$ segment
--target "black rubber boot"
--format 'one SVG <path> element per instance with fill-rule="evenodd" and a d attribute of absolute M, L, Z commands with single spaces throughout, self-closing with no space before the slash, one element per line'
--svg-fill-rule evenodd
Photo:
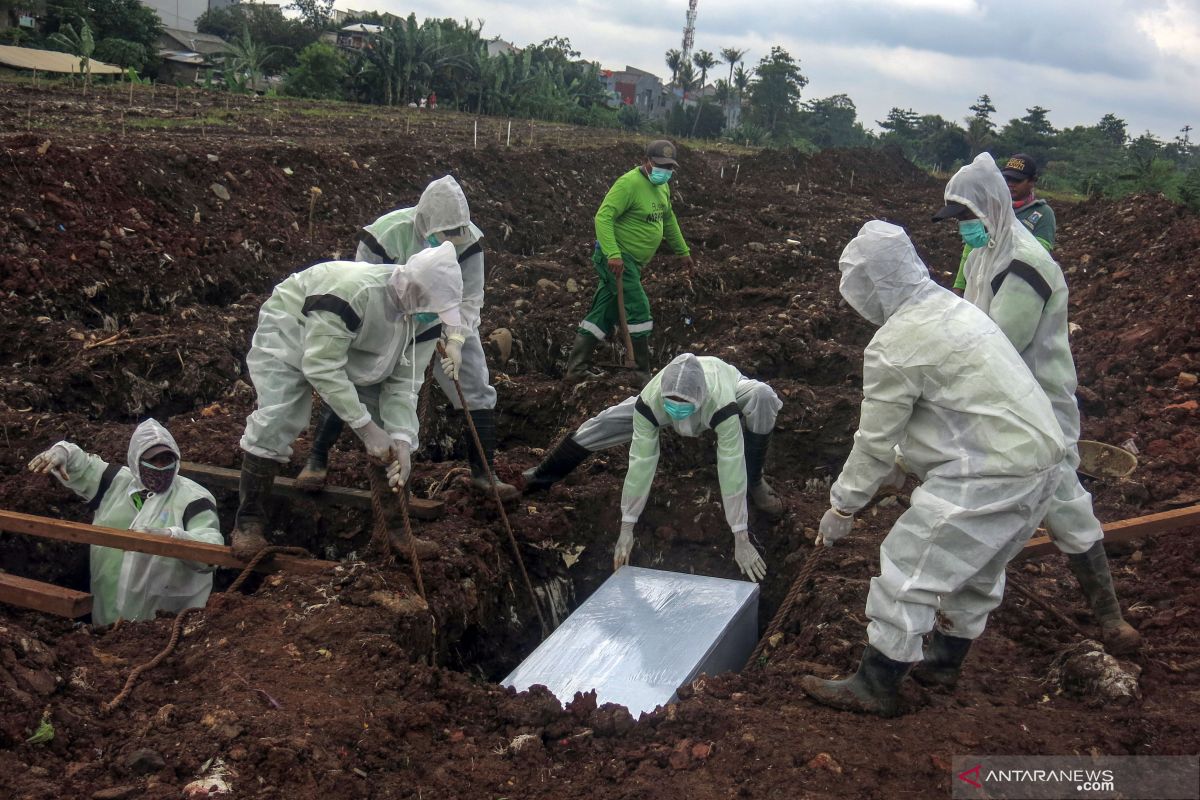
<path fill-rule="evenodd" d="M 590 455 L 591 451 L 580 445 L 569 435 L 535 467 L 523 472 L 526 492 L 544 491 L 564 478 Z"/>
<path fill-rule="evenodd" d="M 804 676 L 800 682 L 801 689 L 813 699 L 822 704 L 839 709 L 876 714 L 885 717 L 893 717 L 899 713 L 899 685 L 912 665 L 905 662 L 892 661 L 869 644 L 865 649 L 856 673 L 852 677 L 841 680 L 824 680 L 812 675 Z"/>
<path fill-rule="evenodd" d="M 327 478 L 329 453 L 344 428 L 344 422 L 334 414 L 327 404 L 322 408 L 313 432 L 313 440 L 307 462 L 295 481 L 297 487 L 305 491 L 317 492 L 323 490 Z"/>
<path fill-rule="evenodd" d="M 568 359 L 564 376 L 564 380 L 571 381 L 581 381 L 589 376 L 588 368 L 591 362 L 593 353 L 599 342 L 595 337 L 585 333 L 577 332 L 573 345 L 572 351 Z"/>
<path fill-rule="evenodd" d="M 754 506 L 766 515 L 777 518 L 783 515 L 783 505 L 771 486 L 763 478 L 762 473 L 771 437 L 771 433 L 761 434 L 753 433 L 743 428 L 743 439 L 746 467 L 748 493 Z"/>
<path fill-rule="evenodd" d="M 648 383 L 652 376 L 650 366 L 651 361 L 650 346 L 650 338 L 648 335 L 631 339 L 634 360 L 637 367 L 637 374 L 643 387 Z"/>
<path fill-rule="evenodd" d="M 246 561 L 269 544 L 264 534 L 267 520 L 266 503 L 270 496 L 275 477 L 281 465 L 274 460 L 243 453 L 239 485 L 239 504 L 231 537 L 231 548 L 234 556 Z"/>
<path fill-rule="evenodd" d="M 953 637 L 934 629 L 929 645 L 925 650 L 924 657 L 912 670 L 911 675 L 917 682 L 925 686 L 934 686 L 948 688 L 953 688 L 958 680 L 963 662 L 974 640 L 958 637 Z"/>
<path fill-rule="evenodd" d="M 1097 541 L 1084 553 L 1068 555 L 1069 566 L 1079 583 L 1093 613 L 1102 630 L 1102 638 L 1106 648 L 1112 654 L 1124 654 L 1138 649 L 1141 644 L 1141 634 L 1124 620 L 1116 594 L 1103 541 Z"/>
<path fill-rule="evenodd" d="M 494 456 L 497 439 L 494 409 L 482 409 L 469 412 L 486 457 L 486 466 L 481 460 L 469 431 L 465 431 L 465 435 L 468 440 L 468 459 L 472 475 L 472 484 L 473 488 L 489 497 L 491 496 L 491 483 L 489 479 L 489 471 L 494 474 Z M 516 499 L 521 493 L 515 487 L 502 481 L 497 476 L 496 484 L 501 500 L 505 502 Z"/>

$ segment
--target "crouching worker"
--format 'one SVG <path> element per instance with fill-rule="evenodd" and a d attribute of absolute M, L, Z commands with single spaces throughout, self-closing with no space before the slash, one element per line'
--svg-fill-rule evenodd
<path fill-rule="evenodd" d="M 152 418 L 136 427 L 129 444 L 125 466 L 113 465 L 69 442 L 61 441 L 29 461 L 29 471 L 52 475 L 87 502 L 95 525 L 223 545 L 214 497 L 199 484 L 178 475 L 180 451 L 170 432 Z M 90 579 L 93 598 L 92 623 L 105 626 L 121 619 L 132 621 L 153 619 L 158 610 L 176 613 L 187 608 L 205 606 L 212 588 L 212 567 L 199 563 L 94 545 L 90 546 Z"/>
<path fill-rule="evenodd" d="M 266 503 L 279 467 L 289 461 L 293 442 L 310 421 L 313 389 L 339 418 L 346 420 L 363 443 L 374 483 L 384 478 L 395 491 L 404 490 L 411 470 L 411 452 L 418 448 L 417 398 L 425 369 L 415 361 L 417 331 L 437 319 L 452 327 L 460 325 L 462 278 L 453 244 L 447 242 L 416 254 L 404 265 L 327 261 L 292 275 L 279 284 L 262 307 L 246 362 L 258 397 L 257 409 L 249 416 L 240 444 L 243 451 L 238 510 L 232 540 L 234 554 L 245 561 L 265 546 Z M 429 557 L 436 553 L 434 544 L 415 539 L 418 556 Z M 413 541 L 392 533 L 392 543 L 407 552 L 414 547 Z"/>
<path fill-rule="evenodd" d="M 830 493 L 831 507 L 820 522 L 820 540 L 829 545 L 850 533 L 854 513 L 864 507 L 880 487 L 902 485 L 905 476 L 897 465 L 897 453 L 923 483 L 911 494 L 911 506 L 897 520 L 880 548 L 881 575 L 872 580 L 866 606 L 868 643 L 855 676 L 834 682 L 806 675 L 800 685 L 814 700 L 833 707 L 892 716 L 898 712 L 898 687 L 915 662 L 914 679 L 953 687 L 972 641 L 983 633 L 988 615 L 1002 600 L 1005 566 L 1028 540 L 1052 500 L 1065 444 L 1050 402 L 1001 330 L 979 309 L 933 283 L 902 228 L 872 220 L 845 249 L 840 259 L 842 297 L 866 319 L 881 326 L 865 350 L 860 421 L 851 453 Z M 922 636 L 934 631 L 923 658 Z"/>
<path fill-rule="evenodd" d="M 632 397 L 590 419 L 560 443 L 539 466 L 524 473 L 527 491 L 545 489 L 566 476 L 591 453 L 630 441 L 629 464 L 621 500 L 622 518 L 621 530 L 614 557 L 614 569 L 628 563 L 634 540 L 634 527 L 647 501 L 658 463 L 660 430 L 666 427 L 693 438 L 708 430 L 716 431 L 718 472 L 725 513 L 735 538 L 735 559 L 743 573 L 755 582 L 765 575 L 765 564 L 748 538 L 747 493 L 757 508 L 774 517 L 782 513 L 782 503 L 761 475 L 770 438 L 782 402 L 767 384 L 743 377 L 737 369 L 715 357 L 698 357 L 687 352 L 677 357 L 650 381 L 638 396 Z"/>

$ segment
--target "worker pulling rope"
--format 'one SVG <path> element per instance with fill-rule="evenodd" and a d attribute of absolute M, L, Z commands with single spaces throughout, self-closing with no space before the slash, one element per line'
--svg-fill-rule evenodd
<path fill-rule="evenodd" d="M 192 613 L 204 610 L 203 607 L 191 607 L 183 610 L 176 616 L 167 645 L 151 660 L 135 667 L 128 677 L 121 691 L 110 701 L 101 705 L 99 710 L 102 715 L 108 715 L 121 706 L 131 693 L 141 675 L 157 666 L 173 652 L 182 634 L 184 622 Z M 236 593 L 248 577 L 264 559 L 272 555 L 279 554 L 307 557 L 312 557 L 308 551 L 301 547 L 269 546 L 259 550 L 250 560 L 239 575 L 223 594 L 227 596 Z"/>
<path fill-rule="evenodd" d="M 371 490 L 371 501 L 373 520 L 373 530 L 371 548 L 382 556 L 389 556 L 394 549 L 401 549 L 391 539 L 385 504 L 389 490 L 385 476 L 378 469 L 369 469 L 368 473 Z M 409 509 L 407 484 L 397 488 L 400 498 L 400 507 L 404 530 L 404 541 L 408 543 L 407 552 L 413 571 L 418 592 L 422 599 L 427 601 L 415 538 L 412 531 Z"/>
<path fill-rule="evenodd" d="M 530 579 L 499 493 L 494 472 L 488 465 L 488 460 L 471 415 L 467 411 L 467 405 L 460 381 L 455 376 L 452 380 L 471 435 L 476 452 L 486 468 L 492 493 L 508 537 L 513 553 L 540 624 L 543 639 L 550 633 L 541 610 L 538 598 Z M 437 347 L 439 355 L 446 359 L 445 345 L 439 341 Z"/>

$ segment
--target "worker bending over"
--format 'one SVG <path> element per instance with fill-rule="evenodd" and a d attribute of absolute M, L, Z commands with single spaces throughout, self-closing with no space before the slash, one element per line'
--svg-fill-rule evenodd
<path fill-rule="evenodd" d="M 87 502 L 95 525 L 220 545 L 224 543 L 213 496 L 199 484 L 178 475 L 181 452 L 171 434 L 153 418 L 136 427 L 127 450 L 126 466 L 113 465 L 67 441 L 60 441 L 31 460 L 28 467 L 31 472 L 52 475 Z M 205 605 L 212 589 L 212 567 L 199 563 L 94 545 L 90 547 L 90 579 L 93 598 L 92 623 L 105 626 L 121 619 L 132 621 L 153 619 L 157 611 L 176 612 Z"/>
<path fill-rule="evenodd" d="M 899 684 L 915 662 L 923 662 L 913 676 L 925 682 L 953 685 L 972 641 L 983 633 L 988 615 L 1002 600 L 1005 566 L 1027 541 L 1050 503 L 1063 453 L 1062 436 L 1047 397 L 998 327 L 983 312 L 934 283 L 902 228 L 873 220 L 845 247 L 840 260 L 842 297 L 865 318 L 880 327 L 864 351 L 863 399 L 852 451 L 830 493 L 831 506 L 820 522 L 820 539 L 828 546 L 850 533 L 854 515 L 882 488 L 902 487 L 906 477 L 896 456 L 923 482 L 911 494 L 911 507 L 899 517 L 880 547 L 881 574 L 872 580 L 866 606 L 868 643 L 854 677 L 833 682 L 806 675 L 800 687 L 818 702 L 838 708 L 891 716 L 897 713 Z M 922 635 L 935 632 L 922 661 Z"/>
<path fill-rule="evenodd" d="M 414 207 L 399 208 L 384 215 L 361 230 L 355 260 L 379 265 L 405 263 L 417 253 L 449 241 L 454 247 L 462 277 L 461 324 L 445 331 L 447 358 L 435 360 L 432 373 L 440 388 L 456 410 L 463 411 L 453 380 L 458 380 L 486 457 L 481 459 L 468 434 L 467 452 L 475 490 L 490 493 L 489 474 L 493 464 L 497 440 L 495 409 L 497 394 L 492 386 L 479 332 L 484 296 L 484 267 L 483 232 L 471 222 L 469 205 L 461 188 L 452 176 L 445 176 L 428 184 Z M 343 423 L 327 404 L 321 410 L 308 460 L 296 483 L 306 490 L 319 490 L 326 481 L 329 451 L 343 429 Z M 423 380 L 424 368 L 433 357 L 442 326 L 437 320 L 422 324 L 417 331 L 416 361 Z M 503 500 L 515 499 L 519 494 L 516 488 L 497 479 L 496 484 Z"/>
<path fill-rule="evenodd" d="M 418 447 L 417 393 L 424 374 L 414 355 L 419 330 L 439 320 L 454 329 L 461 325 L 462 278 L 454 246 L 448 242 L 420 252 L 401 265 L 333 261 L 319 264 L 294 274 L 278 284 L 262 308 L 246 362 L 258 396 L 257 408 L 249 417 L 240 443 L 243 453 L 238 506 L 232 545 L 235 556 L 248 560 L 265 545 L 266 504 L 278 469 L 291 455 L 293 441 L 309 423 L 314 389 L 338 417 L 348 421 L 369 455 L 368 469 L 381 474 L 386 464 L 388 484 L 398 491 L 406 486 L 411 469 L 411 452 Z M 392 534 L 393 545 L 427 558 L 437 552 L 434 544 Z"/>
<path fill-rule="evenodd" d="M 563 478 L 592 453 L 630 441 L 629 462 L 621 500 L 622 524 L 614 558 L 614 569 L 628 563 L 634 543 L 634 527 L 648 499 L 659 456 L 659 432 L 666 427 L 684 436 L 695 437 L 708 430 L 716 431 L 718 472 L 726 518 L 735 538 L 735 559 L 745 576 L 757 581 L 765 575 L 765 564 L 748 538 L 747 493 L 758 509 L 776 517 L 782 513 L 782 504 L 762 475 L 766 453 L 781 401 L 767 384 L 744 377 L 737 369 L 715 357 L 698 357 L 687 352 L 677 357 L 650 381 L 638 396 L 632 397 L 588 420 L 558 445 L 539 466 L 524 473 L 528 490 L 543 490 Z"/>

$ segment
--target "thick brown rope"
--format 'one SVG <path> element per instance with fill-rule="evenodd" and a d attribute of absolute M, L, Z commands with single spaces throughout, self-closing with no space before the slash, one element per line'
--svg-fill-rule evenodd
<path fill-rule="evenodd" d="M 821 556 L 823 545 L 817 542 L 791 586 L 788 593 L 746 663 L 744 669 L 748 669 L 758 661 L 772 638 L 779 633 L 786 623 L 795 604 L 814 573 Z"/>
<path fill-rule="evenodd" d="M 128 698 L 141 675 L 157 666 L 173 652 L 181 637 L 184 623 L 190 614 L 203 610 L 203 607 L 193 607 L 182 610 L 176 616 L 167 645 L 151 660 L 135 667 L 129 675 L 121 691 L 110 701 L 101 705 L 100 710 L 101 715 L 107 715 L 114 711 Z M 305 557 L 311 557 L 310 553 L 302 547 L 269 546 L 261 549 L 248 561 L 240 574 L 223 594 L 229 595 L 237 592 L 248 577 L 263 560 L 274 554 L 284 554 Z"/>
<path fill-rule="evenodd" d="M 393 545 L 385 503 L 390 489 L 380 468 L 373 464 L 367 469 L 371 488 L 371 501 L 373 516 L 372 547 L 379 553 L 390 555 L 393 550 Z M 407 554 L 409 558 L 418 592 L 422 599 L 427 601 L 416 543 L 412 530 L 408 506 L 408 485 L 397 490 L 400 497 L 399 502 L 406 540 L 409 546 Z"/>
<path fill-rule="evenodd" d="M 543 639 L 550 633 L 541 610 L 537 595 L 534 590 L 500 496 L 494 472 L 490 465 L 467 405 L 461 384 L 457 378 L 452 378 L 471 437 L 480 461 L 488 475 L 490 486 L 518 566 L 540 624 Z M 437 345 L 438 353 L 444 358 L 446 354 L 444 345 L 439 341 Z"/>

